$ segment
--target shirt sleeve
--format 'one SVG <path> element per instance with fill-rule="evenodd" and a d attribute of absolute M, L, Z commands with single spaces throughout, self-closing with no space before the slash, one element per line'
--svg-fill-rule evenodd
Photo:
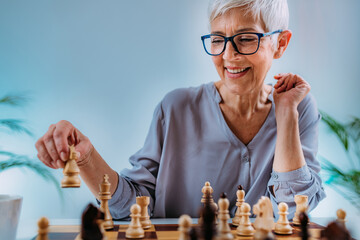
<path fill-rule="evenodd" d="M 289 218 L 293 218 L 296 208 L 294 200 L 294 195 L 304 195 L 308 196 L 309 206 L 309 211 L 315 208 L 320 201 L 326 196 L 323 188 L 321 179 L 319 175 L 320 165 L 316 157 L 318 146 L 318 127 L 321 117 L 317 109 L 316 103 L 313 97 L 309 94 L 301 103 L 298 108 L 299 116 L 299 127 L 301 144 L 306 163 L 303 167 L 289 172 L 280 172 L 272 171 L 268 186 L 268 190 L 273 206 L 275 216 L 278 217 L 277 206 L 280 202 L 284 202 L 288 204 L 289 208 Z"/>
<path fill-rule="evenodd" d="M 109 203 L 109 209 L 114 219 L 125 219 L 129 217 L 131 204 L 135 204 L 137 196 L 150 196 L 149 212 L 152 213 L 154 206 L 154 197 L 156 181 L 162 148 L 163 138 L 164 134 L 163 113 L 160 103 L 155 110 L 148 134 L 145 141 L 143 148 L 130 157 L 129 161 L 132 166 L 132 169 L 125 169 L 120 172 L 118 186 Z"/>

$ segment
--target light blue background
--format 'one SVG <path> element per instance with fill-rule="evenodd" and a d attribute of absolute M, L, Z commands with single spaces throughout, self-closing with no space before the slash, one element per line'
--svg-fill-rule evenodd
<path fill-rule="evenodd" d="M 34 142 L 46 132 L 49 125 L 63 119 L 69 120 L 91 139 L 92 143 L 111 166 L 118 170 L 129 166 L 127 158 L 142 146 L 152 117 L 153 109 L 166 93 L 178 87 L 196 86 L 206 82 L 219 80 L 209 56 L 203 51 L 200 36 L 208 33 L 207 16 L 208 0 L 185 0 L 179 1 L 157 0 L 150 1 L 140 0 L 123 1 L 117 0 L 96 1 L 74 0 L 53 1 L 45 0 L 24 1 L 16 0 L 0 0 L 0 96 L 10 93 L 28 93 L 33 99 L 24 107 L 17 109 L 1 107 L 0 118 L 26 118 L 36 137 L 0 133 L 0 148 L 36 157 Z M 292 72 L 302 75 L 312 86 L 312 94 L 316 97 L 319 108 L 345 122 L 351 116 L 360 116 L 359 74 L 360 2 L 355 0 L 338 1 L 334 0 L 289 0 L 290 18 L 290 28 L 293 32 L 293 37 L 284 57 L 275 61 L 268 75 L 267 82 L 274 82 L 271 77 L 280 72 Z M 44 215 L 50 218 L 78 218 L 86 204 L 95 200 L 85 185 L 78 189 L 64 189 L 66 203 L 61 203 L 54 186 L 31 172 L 14 169 L 0 174 L 0 193 L 20 194 L 24 197 L 22 219 L 37 218 Z M 357 214 L 354 208 L 332 189 L 326 187 L 328 196 L 313 213 L 314 216 L 334 216 L 338 206 L 346 209 L 351 218 Z M 345 155 L 334 137 L 333 138 L 322 125 L 320 137 L 320 154 L 347 168 Z M 52 171 L 60 181 L 62 174 L 61 170 Z"/>

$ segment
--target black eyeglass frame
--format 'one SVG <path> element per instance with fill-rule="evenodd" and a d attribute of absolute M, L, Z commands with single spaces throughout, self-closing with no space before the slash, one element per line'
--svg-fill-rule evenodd
<path fill-rule="evenodd" d="M 210 34 L 201 36 L 201 41 L 202 39 L 203 46 L 207 54 L 211 55 L 212 56 L 216 56 L 220 55 L 225 51 L 227 42 L 229 41 L 231 42 L 233 47 L 239 54 L 246 55 L 250 55 L 255 54 L 258 50 L 260 45 L 260 41 L 262 37 L 264 37 L 272 35 L 278 33 L 280 33 L 284 30 L 279 29 L 274 31 L 266 33 L 261 33 L 247 32 L 239 33 L 229 37 L 221 36 L 223 35 L 214 34 Z M 236 36 L 244 34 L 253 34 L 257 35 L 258 39 L 258 45 L 255 51 L 251 53 L 240 53 L 233 39 L 234 39 Z M 212 54 L 207 51 L 205 44 L 205 39 L 211 38 L 211 36 L 216 36 L 224 38 L 225 41 L 223 50 L 218 54 Z"/>

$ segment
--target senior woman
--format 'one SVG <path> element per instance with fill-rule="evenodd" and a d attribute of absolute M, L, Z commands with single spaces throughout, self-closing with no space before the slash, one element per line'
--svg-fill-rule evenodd
<path fill-rule="evenodd" d="M 128 217 L 130 207 L 137 195 L 146 195 L 151 197 L 150 210 L 153 217 L 179 217 L 182 213 L 197 217 L 199 212 L 202 185 L 208 180 L 213 187 L 216 200 L 222 191 L 228 194 L 231 215 L 235 213 L 236 193 L 237 187 L 240 183 L 246 191 L 245 201 L 252 205 L 263 195 L 270 197 L 276 214 L 276 205 L 281 202 L 286 202 L 289 206 L 290 218 L 295 212 L 294 194 L 308 195 L 309 207 L 312 210 L 325 195 L 318 175 L 320 168 L 316 159 L 319 116 L 314 98 L 309 94 L 310 86 L 301 76 L 290 73 L 276 75 L 277 83 L 273 86 L 264 84 L 264 80 L 274 60 L 280 58 L 284 53 L 293 34 L 288 29 L 288 9 L 286 0 L 216 0 L 210 3 L 210 19 L 211 34 L 201 37 L 206 51 L 211 57 L 221 80 L 196 87 L 174 90 L 166 95 L 156 108 L 147 138 L 142 149 L 130 157 L 131 169 L 124 169 L 119 174 L 109 167 L 92 145 L 89 139 L 66 120 L 50 126 L 49 130 L 36 143 L 39 159 L 46 165 L 52 168 L 62 168 L 68 152 L 68 143 L 74 143 L 81 156 L 78 162 L 81 177 L 97 197 L 99 181 L 106 172 L 110 176 L 112 199 L 108 202 L 113 217 L 119 219 Z"/>

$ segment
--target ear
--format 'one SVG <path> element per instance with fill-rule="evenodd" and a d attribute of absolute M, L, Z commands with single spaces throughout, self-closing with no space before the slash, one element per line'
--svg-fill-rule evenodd
<path fill-rule="evenodd" d="M 289 30 L 285 30 L 279 34 L 277 42 L 277 46 L 274 53 L 274 59 L 278 59 L 282 56 L 286 49 L 288 45 L 292 35 L 292 32 Z"/>

